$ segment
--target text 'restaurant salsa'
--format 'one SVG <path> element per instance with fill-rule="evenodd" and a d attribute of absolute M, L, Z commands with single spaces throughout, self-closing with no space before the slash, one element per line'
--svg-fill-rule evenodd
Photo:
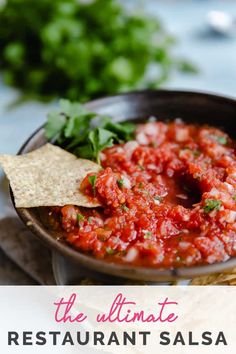
<path fill-rule="evenodd" d="M 84 209 L 70 205 L 54 209 L 55 213 L 60 213 L 62 226 L 65 231 L 67 241 L 81 251 L 88 252 L 98 258 L 105 258 L 113 261 L 153 267 L 172 267 L 187 266 L 225 261 L 236 254 L 236 161 L 234 144 L 226 134 L 218 129 L 206 126 L 188 125 L 179 120 L 170 123 L 150 122 L 137 126 L 135 140 L 103 150 L 100 156 L 103 169 L 96 175 L 91 173 L 82 181 L 81 190 L 91 198 L 96 198 L 102 203 L 102 208 Z"/>

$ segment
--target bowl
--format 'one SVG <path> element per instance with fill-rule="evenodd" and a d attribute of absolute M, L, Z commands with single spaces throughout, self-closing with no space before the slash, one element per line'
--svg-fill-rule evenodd
<path fill-rule="evenodd" d="M 86 108 L 97 113 L 111 115 L 115 121 L 123 121 L 128 120 L 137 122 L 153 116 L 161 120 L 170 120 L 176 118 L 182 118 L 186 123 L 194 122 L 200 124 L 209 124 L 220 128 L 229 133 L 232 138 L 236 138 L 236 101 L 230 98 L 199 92 L 157 90 L 155 91 L 139 91 L 98 99 L 85 104 Z M 57 232 L 50 230 L 45 223 L 42 222 L 40 215 L 41 208 L 16 208 L 17 213 L 30 230 L 46 245 L 53 250 L 58 252 L 77 266 L 85 267 L 91 270 L 101 273 L 122 278 L 153 282 L 160 281 L 173 281 L 184 278 L 186 279 L 217 272 L 222 272 L 236 266 L 236 257 L 231 258 L 225 262 L 208 265 L 203 265 L 173 269 L 160 269 L 113 263 L 98 259 L 74 249 L 63 241 L 59 240 Z M 46 141 L 44 134 L 44 127 L 42 126 L 37 131 L 32 134 L 19 151 L 20 155 L 31 151 L 43 145 Z M 11 192 L 12 201 L 14 205 L 14 198 Z"/>

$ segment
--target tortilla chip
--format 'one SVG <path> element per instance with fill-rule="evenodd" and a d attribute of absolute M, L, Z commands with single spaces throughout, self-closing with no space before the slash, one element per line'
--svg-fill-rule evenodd
<path fill-rule="evenodd" d="M 44 206 L 63 206 L 69 204 L 86 207 L 90 207 L 99 206 L 99 203 L 93 203 L 83 194 L 79 190 L 80 185 L 84 177 L 90 172 L 99 172 L 100 166 L 91 161 L 83 159 L 79 159 L 72 154 L 58 147 L 51 144 L 47 144 L 29 154 L 15 156 L 9 155 L 0 155 L 0 162 L 10 182 L 17 208 L 26 208 Z"/>
<path fill-rule="evenodd" d="M 236 268 L 232 269 L 223 273 L 214 274 L 206 276 L 199 277 L 192 280 L 190 284 L 193 285 L 236 285 Z"/>

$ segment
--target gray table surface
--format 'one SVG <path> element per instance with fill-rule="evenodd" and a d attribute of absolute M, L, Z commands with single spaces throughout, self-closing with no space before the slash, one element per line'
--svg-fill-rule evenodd
<path fill-rule="evenodd" d="M 148 11 L 160 17 L 168 30 L 177 37 L 179 41 L 174 51 L 175 54 L 188 58 L 198 66 L 199 70 L 199 75 L 193 75 L 173 74 L 168 83 L 164 87 L 182 89 L 208 91 L 236 97 L 236 36 L 226 37 L 212 36 L 207 31 L 206 19 L 207 13 L 211 10 L 223 10 L 236 15 L 236 1 L 232 0 L 184 0 L 169 1 L 147 0 L 142 2 Z M 49 104 L 43 104 L 35 102 L 29 102 L 17 107 L 13 109 L 8 108 L 9 104 L 16 99 L 18 94 L 16 90 L 8 88 L 2 83 L 0 78 L 0 153 L 16 153 L 20 146 L 33 131 L 45 122 L 46 114 L 51 106 L 56 106 L 56 101 Z M 17 283 L 15 275 L 11 281 L 10 270 L 13 264 L 8 264 L 4 257 L 0 252 L 0 284 L 7 283 L 7 278 L 9 275 L 9 283 Z M 4 213 L 4 206 L 6 205 L 7 195 L 4 191 L 4 185 L 1 172 L 0 173 L 0 215 Z M 6 272 L 2 271 L 5 264 Z M 22 280 L 22 283 L 29 281 Z"/>

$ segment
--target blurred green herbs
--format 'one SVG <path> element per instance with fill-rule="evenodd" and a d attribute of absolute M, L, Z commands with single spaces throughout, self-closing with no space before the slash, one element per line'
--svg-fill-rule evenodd
<path fill-rule="evenodd" d="M 93 160 L 100 163 L 100 152 L 104 149 L 111 146 L 115 143 L 123 143 L 130 140 L 134 137 L 135 125 L 127 122 L 119 123 L 112 121 L 110 117 L 99 115 L 95 113 L 87 111 L 79 102 L 71 102 L 65 99 L 60 99 L 60 107 L 58 111 L 53 111 L 48 114 L 47 121 L 45 128 L 45 134 L 47 138 L 68 151 L 80 157 Z"/>
<path fill-rule="evenodd" d="M 139 88 L 155 88 L 167 79 L 172 70 L 188 71 L 193 72 L 194 68 L 191 63 L 174 58 L 170 51 L 173 44 L 173 38 L 167 35 L 158 20 L 146 15 L 130 14 L 114 0 L 79 1 L 75 0 L 7 0 L 0 9 L 0 69 L 3 73 L 4 80 L 7 84 L 18 87 L 27 95 L 43 98 L 49 98 L 61 96 L 82 101 L 99 96 Z M 150 63 L 154 66 L 155 72 L 149 80 L 144 78 Z"/>

